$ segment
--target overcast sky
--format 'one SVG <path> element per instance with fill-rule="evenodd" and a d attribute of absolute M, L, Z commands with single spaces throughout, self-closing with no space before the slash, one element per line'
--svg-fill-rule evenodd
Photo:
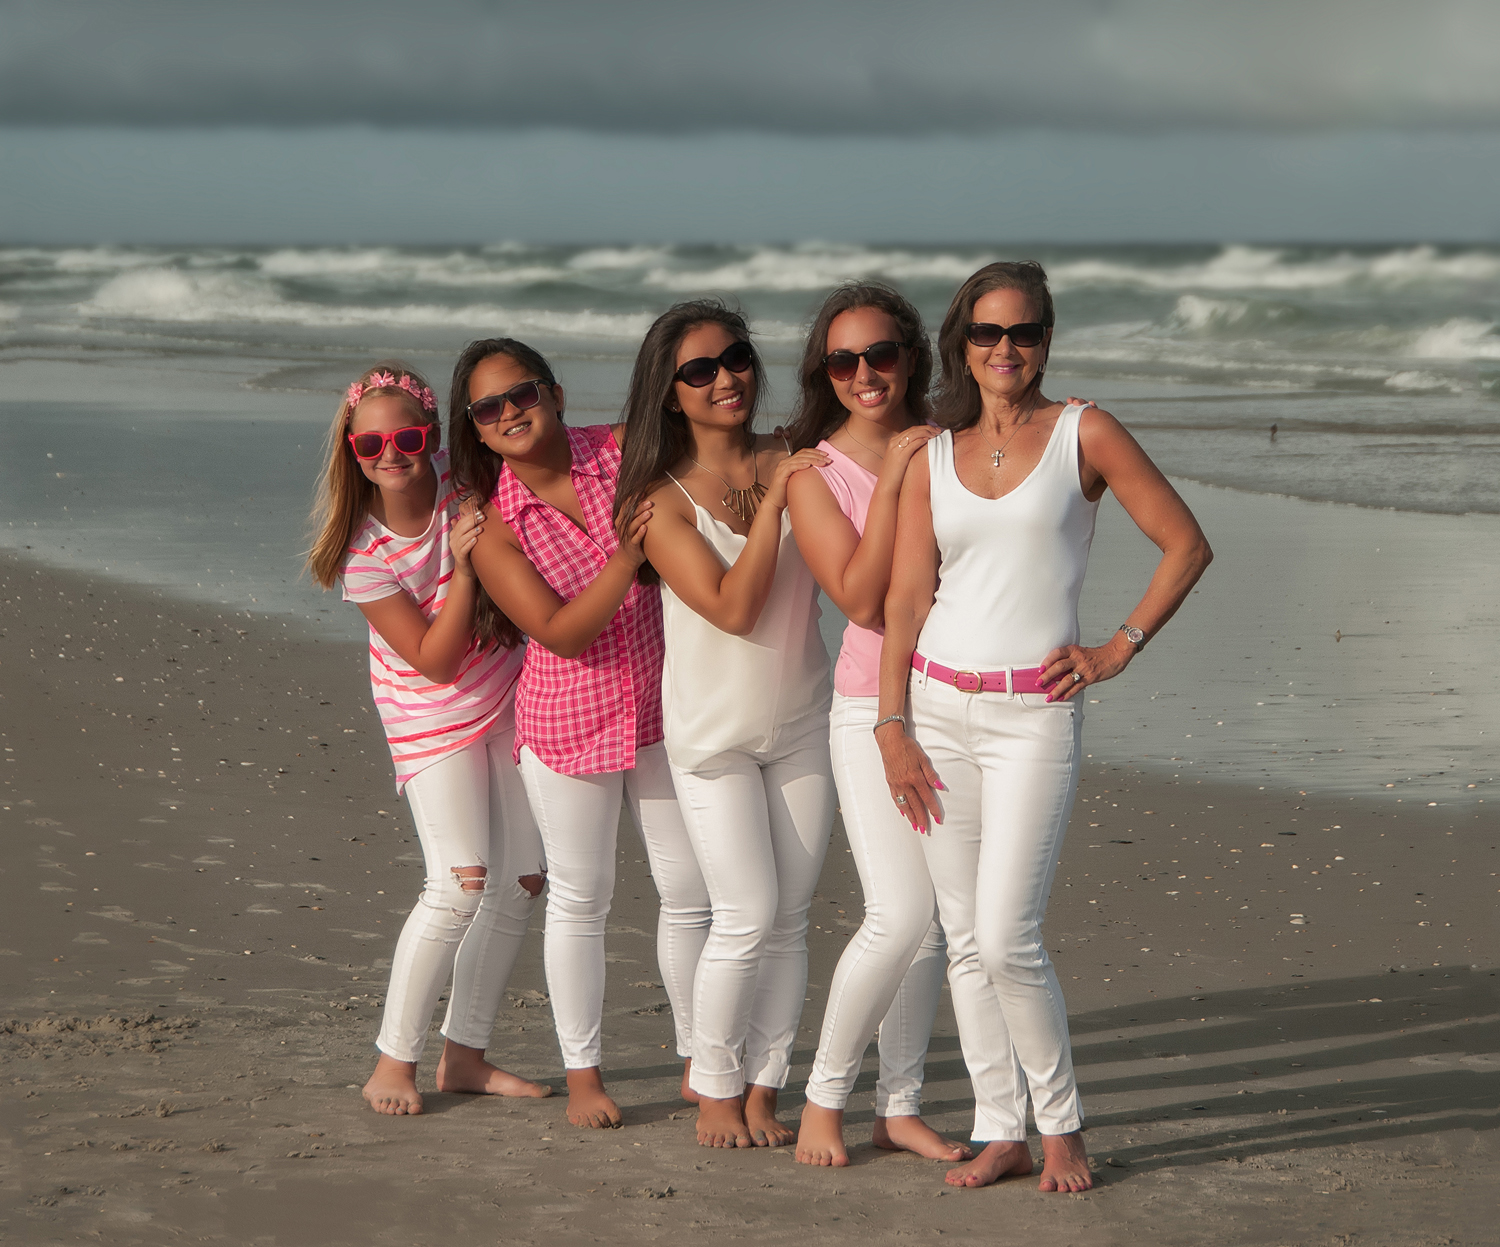
<path fill-rule="evenodd" d="M 1492 239 L 1500 236 L 1500 5 L 1491 0 L 1255 0 L 1054 0 L 1050 3 L 758 0 L 753 5 L 651 0 L 394 3 L 157 3 L 0 0 L 0 236 L 11 241 L 418 241 L 845 238 L 1086 240 L 1139 239 Z"/>

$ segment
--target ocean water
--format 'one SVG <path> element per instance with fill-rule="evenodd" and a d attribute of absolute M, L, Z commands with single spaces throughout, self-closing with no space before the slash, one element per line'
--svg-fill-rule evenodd
<path fill-rule="evenodd" d="M 1090 709 L 1094 748 L 1166 767 L 1361 792 L 1412 783 L 1454 800 L 1491 781 L 1500 679 L 1473 659 L 1500 641 L 1494 586 L 1500 577 L 1500 248 L 990 247 L 852 246 L 547 248 L 506 244 L 472 248 L 0 248 L 0 542 L 53 562 L 159 585 L 239 611 L 288 613 L 343 637 L 361 633 L 358 615 L 300 577 L 299 556 L 324 433 L 348 378 L 375 358 L 396 355 L 425 370 L 441 395 L 454 352 L 471 337 L 507 334 L 532 341 L 555 361 L 577 423 L 611 419 L 619 410 L 635 349 L 650 320 L 672 301 L 705 293 L 734 298 L 750 316 L 771 368 L 765 424 L 790 407 L 803 326 L 829 287 L 856 277 L 891 281 L 916 301 L 934 332 L 958 282 L 991 258 L 1039 258 L 1050 271 L 1059 315 L 1047 390 L 1090 396 L 1122 418 L 1199 510 L 1221 559 L 1165 637 Z M 1139 597 L 1156 555 L 1117 509 L 1106 508 L 1083 605 L 1086 634 L 1100 640 Z M 829 613 L 824 634 L 836 645 L 839 621 Z"/>
<path fill-rule="evenodd" d="M 0 351 L 80 360 L 122 355 L 168 360 L 235 359 L 257 363 L 248 385 L 328 393 L 371 353 L 418 353 L 440 365 L 469 336 L 502 333 L 533 340 L 560 359 L 625 365 L 652 317 L 675 299 L 711 292 L 736 298 L 752 318 L 771 361 L 792 363 L 806 319 L 824 292 L 839 281 L 875 277 L 898 285 L 919 305 L 934 332 L 956 284 L 989 259 L 1030 255 L 1048 265 L 1060 316 L 1051 368 L 1123 417 L 1168 471 L 1191 479 L 1263 492 L 1435 512 L 1500 512 L 1500 248 L 1389 248 L 1125 247 L 1005 249 L 901 246 L 617 247 L 559 248 L 503 244 L 476 248 L 0 248 Z M 606 411 L 618 402 L 618 370 L 606 370 L 595 398 Z M 773 398 L 791 402 L 789 382 Z"/>

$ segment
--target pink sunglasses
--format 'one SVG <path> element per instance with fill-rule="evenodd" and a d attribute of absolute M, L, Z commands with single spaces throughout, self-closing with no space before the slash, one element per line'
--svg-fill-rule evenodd
<path fill-rule="evenodd" d="M 429 425 L 406 426 L 389 433 L 369 432 L 348 435 L 348 440 L 356 457 L 362 460 L 375 460 L 382 456 L 388 443 L 393 444 L 399 453 L 409 456 L 421 455 L 427 448 L 428 435 L 434 426 Z"/>

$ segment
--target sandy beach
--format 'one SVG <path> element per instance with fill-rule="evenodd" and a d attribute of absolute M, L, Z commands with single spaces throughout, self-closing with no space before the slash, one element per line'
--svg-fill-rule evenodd
<path fill-rule="evenodd" d="M 620 881 L 611 922 L 605 1065 L 628 1126 L 602 1134 L 570 1128 L 561 1099 L 521 1102 L 431 1093 L 422 1118 L 382 1119 L 360 1100 L 393 940 L 419 883 L 420 859 L 370 701 L 360 648 L 284 617 L 240 614 L 0 554 L 0 726 L 3 730 L 4 924 L 0 953 L 6 1139 L 0 1233 L 13 1242 L 540 1243 L 725 1241 L 996 1241 L 996 1228 L 1057 1243 L 1472 1244 L 1496 1242 L 1492 1211 L 1500 1078 L 1494 807 L 1480 799 L 1427 801 L 1234 783 L 1101 758 L 1087 771 L 1048 917 L 1049 944 L 1066 989 L 1099 1186 L 1086 1196 L 1040 1197 L 1029 1180 L 974 1192 L 945 1190 L 941 1164 L 871 1148 L 870 1065 L 851 1104 L 852 1167 L 834 1172 L 797 1166 L 789 1149 L 726 1154 L 697 1148 L 681 1101 L 653 947 L 654 895 L 634 833 L 622 834 Z M 861 917 L 857 882 L 838 828 L 812 914 L 810 998 L 783 1115 L 795 1119 L 834 961 Z M 500 1064 L 562 1086 L 541 969 L 540 912 L 489 1051 Z M 947 1132 L 965 1132 L 973 1107 L 946 999 L 928 1059 L 928 1118 Z M 1149 699 L 1144 678 L 1110 695 Z"/>

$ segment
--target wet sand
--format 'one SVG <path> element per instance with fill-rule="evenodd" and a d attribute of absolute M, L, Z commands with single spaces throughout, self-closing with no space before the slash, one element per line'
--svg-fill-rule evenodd
<path fill-rule="evenodd" d="M 420 883 L 420 857 L 370 702 L 361 646 L 328 640 L 283 618 L 234 614 L 0 554 L 0 826 L 5 829 L 0 1034 L 7 1152 L 0 1184 L 0 1234 L 19 1243 L 543 1243 L 724 1241 L 996 1241 L 997 1232 L 1054 1243 L 1459 1244 L 1491 1242 L 1500 1097 L 1496 813 L 1482 801 L 1448 805 L 1243 786 L 1098 760 L 1087 773 L 1047 920 L 1049 940 L 1067 995 L 1099 1186 L 1086 1196 L 1039 1196 L 1028 1179 L 977 1192 L 944 1189 L 941 1164 L 871 1148 L 870 1065 L 851 1104 L 852 1167 L 834 1172 L 796 1166 L 789 1150 L 717 1153 L 695 1147 L 654 956 L 655 899 L 634 832 L 623 835 L 606 1010 L 606 1068 L 628 1127 L 595 1134 L 568 1125 L 562 1098 L 524 1102 L 430 1093 L 437 1036 L 421 1074 L 429 1112 L 413 1120 L 377 1117 L 360 1099 L 394 937 Z M 812 915 L 810 999 L 783 1116 L 795 1120 L 835 960 L 861 917 L 857 881 L 838 829 Z M 489 1051 L 509 1069 L 562 1086 L 541 968 L 540 911 Z M 964 1134 L 973 1108 L 946 999 L 928 1061 L 928 1120 Z M 1110 697 L 1148 696 L 1127 674 Z"/>

